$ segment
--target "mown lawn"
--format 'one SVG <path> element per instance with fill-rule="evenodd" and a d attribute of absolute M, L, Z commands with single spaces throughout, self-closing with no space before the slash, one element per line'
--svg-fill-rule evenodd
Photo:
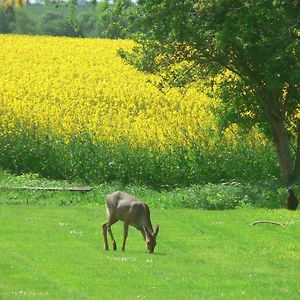
<path fill-rule="evenodd" d="M 0 205 L 0 299 L 234 299 L 299 299 L 300 291 L 300 211 L 294 212 L 283 210 L 246 209 L 221 211 L 193 210 L 151 209 L 153 224 L 160 224 L 161 229 L 155 254 L 148 254 L 140 233 L 131 227 L 129 234 L 126 252 L 104 251 L 100 227 L 105 219 L 105 206 L 95 204 L 71 206 L 23 205 Z M 119 246 L 121 245 L 123 225 L 118 223 L 112 227 Z M 285 223 L 285 227 L 268 224 L 249 225 L 254 221 L 265 219 Z"/>

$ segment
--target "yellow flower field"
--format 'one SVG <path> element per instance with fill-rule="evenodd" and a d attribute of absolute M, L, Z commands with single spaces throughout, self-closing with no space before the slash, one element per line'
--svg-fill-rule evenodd
<path fill-rule="evenodd" d="M 101 181 L 120 180 L 126 182 L 140 182 L 157 187 L 166 185 L 187 184 L 244 178 L 265 178 L 276 173 L 273 152 L 261 145 L 269 145 L 263 136 L 254 130 L 248 136 L 240 135 L 238 127 L 234 124 L 222 134 L 218 133 L 214 112 L 219 104 L 219 100 L 209 98 L 196 84 L 183 92 L 172 88 L 165 94 L 159 91 L 152 83 L 160 79 L 152 75 L 143 74 L 124 62 L 117 54 L 118 48 L 129 49 L 134 46 L 133 41 L 32 36 L 0 35 L 0 166 L 19 173 L 32 172 L 54 178 L 71 178 Z"/>
<path fill-rule="evenodd" d="M 174 144 L 187 146 L 190 142 L 207 143 L 210 134 L 208 129 L 213 128 L 213 116 L 211 112 L 211 108 L 214 102 L 206 96 L 195 89 L 190 89 L 184 96 L 174 90 L 165 95 L 157 90 L 149 81 L 149 76 L 141 73 L 123 62 L 117 55 L 117 51 L 120 47 L 127 49 L 133 45 L 132 41 L 116 40 L 82 39 L 4 35 L 0 35 L 0 114 L 1 134 L 33 127 L 38 128 L 40 132 L 63 136 L 66 141 L 71 136 L 79 137 L 84 133 L 89 133 L 95 141 L 100 140 L 107 140 L 116 143 L 122 139 L 129 141 L 131 145 L 152 146 L 162 148 L 168 148 Z"/>

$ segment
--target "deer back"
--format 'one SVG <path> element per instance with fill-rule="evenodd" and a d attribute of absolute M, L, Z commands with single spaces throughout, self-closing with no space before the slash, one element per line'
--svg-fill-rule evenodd
<path fill-rule="evenodd" d="M 145 226 L 151 232 L 153 232 L 153 229 L 150 218 L 150 211 L 148 206 L 143 202 L 139 200 L 133 196 L 127 193 L 118 191 L 111 194 L 107 195 L 105 199 L 108 213 L 111 217 L 129 224 L 142 231 Z"/>

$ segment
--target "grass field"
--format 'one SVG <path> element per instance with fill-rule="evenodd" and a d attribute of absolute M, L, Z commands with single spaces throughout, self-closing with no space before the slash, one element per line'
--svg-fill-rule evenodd
<path fill-rule="evenodd" d="M 160 224 L 161 229 L 155 254 L 148 254 L 141 236 L 135 229 L 130 228 L 126 252 L 104 251 L 100 227 L 105 219 L 104 204 L 69 205 L 65 206 L 51 205 L 45 206 L 28 203 L 19 205 L 0 205 L 0 299 L 169 299 L 298 299 L 300 292 L 299 278 L 300 274 L 300 211 L 292 212 L 285 210 L 246 209 L 219 211 L 176 209 L 151 209 L 153 225 Z M 285 223 L 285 227 L 267 224 L 250 225 L 252 221 L 265 219 Z M 123 225 L 118 222 L 113 228 L 118 245 L 121 245 Z"/>

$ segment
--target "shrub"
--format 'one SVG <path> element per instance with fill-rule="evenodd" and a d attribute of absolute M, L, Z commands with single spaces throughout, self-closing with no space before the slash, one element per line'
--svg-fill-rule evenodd
<path fill-rule="evenodd" d="M 41 18 L 39 24 L 39 32 L 40 34 L 56 36 L 70 36 L 74 37 L 79 36 L 81 35 L 80 31 L 76 32 L 72 26 L 69 23 L 66 16 L 62 13 L 61 12 L 57 12 L 47 11 Z"/>

